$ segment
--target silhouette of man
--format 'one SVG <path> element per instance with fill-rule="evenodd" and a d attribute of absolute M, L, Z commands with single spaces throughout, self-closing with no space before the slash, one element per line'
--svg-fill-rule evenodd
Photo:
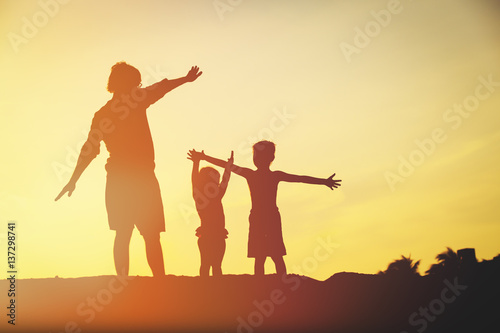
<path fill-rule="evenodd" d="M 165 270 L 159 232 L 165 231 L 165 224 L 162 200 L 159 185 L 154 172 L 155 167 L 153 142 L 146 113 L 146 109 L 161 98 L 168 92 L 187 82 L 193 82 L 202 74 L 196 66 L 192 67 L 186 76 L 171 80 L 165 79 L 145 88 L 141 88 L 141 74 L 136 68 L 124 62 L 119 62 L 112 67 L 108 82 L 107 90 L 114 95 L 94 116 L 88 138 L 82 148 L 74 171 L 69 181 L 56 198 L 56 202 L 66 193 L 71 196 L 81 175 L 90 163 L 100 153 L 100 142 L 103 140 L 110 155 L 105 166 L 107 173 L 105 198 L 110 230 L 116 230 L 113 252 L 115 268 L 118 275 L 129 275 L 129 246 L 134 226 L 138 228 L 145 241 L 147 260 L 154 276 L 165 276 Z"/>

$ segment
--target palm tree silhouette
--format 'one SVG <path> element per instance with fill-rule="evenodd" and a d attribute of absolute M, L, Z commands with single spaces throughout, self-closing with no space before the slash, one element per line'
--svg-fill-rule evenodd
<path fill-rule="evenodd" d="M 430 268 L 426 272 L 426 274 L 431 275 L 436 275 L 446 277 L 452 277 L 457 275 L 458 273 L 460 261 L 458 254 L 453 250 L 449 247 L 447 247 L 447 250 L 441 253 L 436 256 L 438 263 L 432 264 Z"/>
<path fill-rule="evenodd" d="M 385 271 L 379 271 L 378 274 L 381 275 L 394 275 L 415 276 L 413 275 L 419 276 L 418 268 L 421 260 L 414 262 L 410 255 L 406 257 L 402 255 L 401 259 L 397 259 L 390 263 Z"/>

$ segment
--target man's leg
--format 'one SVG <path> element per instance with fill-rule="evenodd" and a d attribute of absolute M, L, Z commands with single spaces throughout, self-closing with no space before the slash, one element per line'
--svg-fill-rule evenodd
<path fill-rule="evenodd" d="M 164 265 L 163 254 L 161 245 L 160 240 L 160 232 L 156 233 L 147 233 L 143 235 L 144 241 L 145 241 L 147 260 L 150 267 L 152 271 L 154 277 L 161 277 L 165 276 L 165 270 Z"/>
<path fill-rule="evenodd" d="M 117 275 L 121 275 L 128 276 L 129 270 L 129 247 L 131 236 L 132 236 L 133 228 L 128 229 L 130 230 L 116 230 L 113 252 L 114 258 L 114 262 Z"/>

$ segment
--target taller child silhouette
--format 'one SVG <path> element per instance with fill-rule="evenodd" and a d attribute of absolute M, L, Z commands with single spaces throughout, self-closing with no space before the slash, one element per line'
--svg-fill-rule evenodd
<path fill-rule="evenodd" d="M 141 88 L 141 74 L 136 68 L 124 62 L 119 62 L 112 67 L 108 82 L 107 90 L 114 95 L 94 116 L 88 138 L 82 148 L 72 177 L 56 198 L 56 202 L 66 193 L 71 196 L 81 175 L 90 163 L 100 153 L 100 142 L 103 140 L 110 155 L 105 166 L 107 175 L 105 199 L 108 216 L 109 228 L 116 231 L 113 251 L 115 268 L 118 275 L 128 275 L 129 267 L 129 246 L 134 226 L 138 228 L 145 241 L 147 260 L 154 276 L 165 276 L 165 270 L 159 232 L 165 231 L 165 224 L 163 208 L 159 185 L 154 172 L 155 167 L 153 142 L 146 113 L 146 109 L 161 98 L 168 92 L 187 82 L 193 82 L 202 74 L 196 66 L 192 67 L 186 76 L 171 80 L 165 79 L 145 88 Z"/>

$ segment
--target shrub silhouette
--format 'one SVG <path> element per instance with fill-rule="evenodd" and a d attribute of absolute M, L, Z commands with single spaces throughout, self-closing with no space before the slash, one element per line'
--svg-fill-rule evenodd
<path fill-rule="evenodd" d="M 449 247 L 447 247 L 447 250 L 438 254 L 436 257 L 438 263 L 432 264 L 430 268 L 426 272 L 426 274 L 431 275 L 435 275 L 445 277 L 450 277 L 457 276 L 459 268 L 460 260 L 458 254 L 453 250 Z"/>
<path fill-rule="evenodd" d="M 420 276 L 418 269 L 421 260 L 415 261 L 411 259 L 411 255 L 405 258 L 402 254 L 401 259 L 397 259 L 390 263 L 385 271 L 379 271 L 377 275 L 400 276 Z"/>

